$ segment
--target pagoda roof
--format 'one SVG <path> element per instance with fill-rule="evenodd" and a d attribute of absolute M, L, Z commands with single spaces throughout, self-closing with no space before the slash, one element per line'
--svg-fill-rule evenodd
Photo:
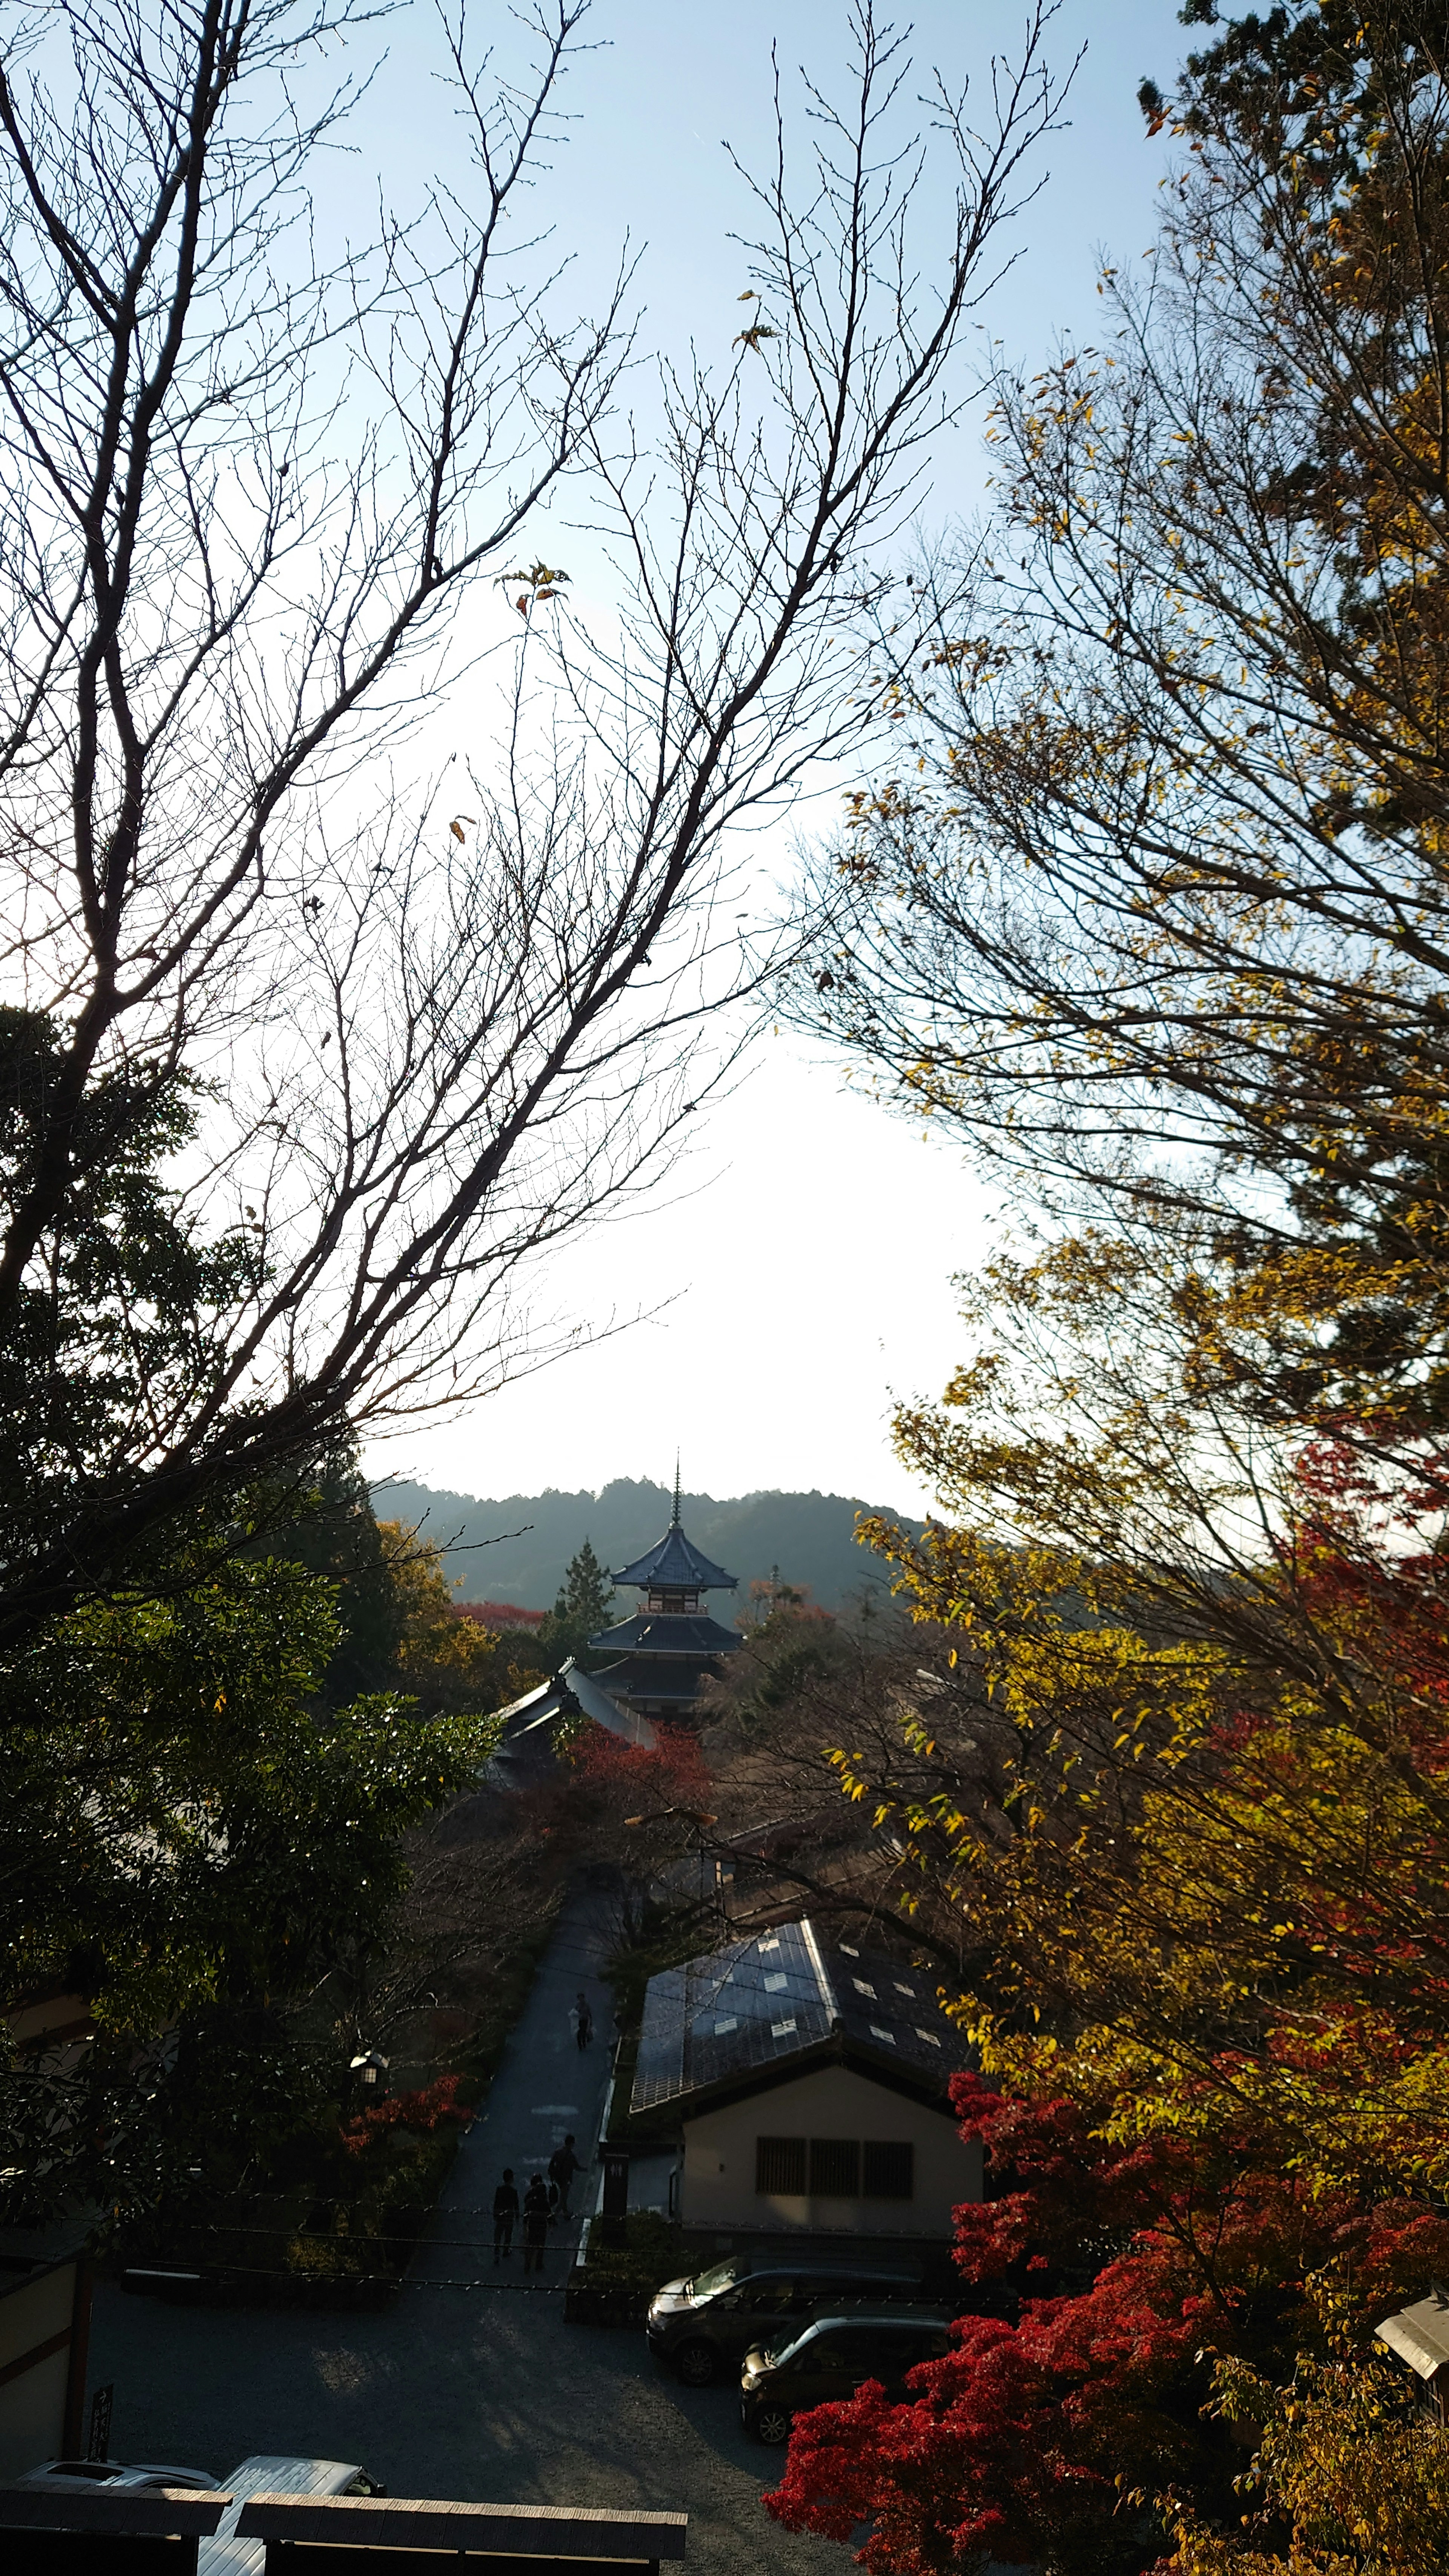
<path fill-rule="evenodd" d="M 613 1572 L 611 1579 L 617 1585 L 693 1590 L 736 1589 L 738 1578 L 708 1559 L 688 1538 L 676 1519 L 656 1545 L 624 1568 Z"/>
<path fill-rule="evenodd" d="M 592 1678 L 611 1696 L 691 1705 L 698 1699 L 707 1660 L 699 1656 L 673 1656 L 635 1654 L 600 1669 Z"/>
<path fill-rule="evenodd" d="M 708 1615 L 639 1612 L 591 1637 L 588 1642 L 591 1649 L 673 1656 L 712 1656 L 736 1652 L 743 1641 L 737 1631 L 728 1629 Z"/>

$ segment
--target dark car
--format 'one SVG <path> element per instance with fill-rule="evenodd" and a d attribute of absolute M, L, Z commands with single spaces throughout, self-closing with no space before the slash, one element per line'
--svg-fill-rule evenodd
<path fill-rule="evenodd" d="M 769 2445 L 787 2441 L 794 2416 L 826 2401 L 847 2398 L 866 2380 L 880 2380 L 892 2398 L 905 2396 L 905 2375 L 920 2363 L 941 2357 L 950 2349 L 949 2321 L 943 2314 L 897 2313 L 834 2315 L 818 2318 L 790 2343 L 752 2350 L 746 2358 L 741 2380 L 741 2417 L 745 2430 Z"/>
<path fill-rule="evenodd" d="M 755 2345 L 782 2347 L 824 2310 L 834 2313 L 859 2307 L 869 2311 L 922 2299 L 920 2272 L 874 2268 L 864 2263 L 763 2261 L 740 2254 L 698 2275 L 669 2282 L 654 2295 L 645 2327 L 655 2356 L 670 2361 L 686 2386 L 707 2386 Z"/>

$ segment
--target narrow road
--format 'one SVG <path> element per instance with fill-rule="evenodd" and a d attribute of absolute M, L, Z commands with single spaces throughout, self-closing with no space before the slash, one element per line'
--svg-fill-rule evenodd
<path fill-rule="evenodd" d="M 608 2082 L 613 2019 L 611 1992 L 598 1975 L 599 1959 L 612 1943 L 607 1901 L 581 1898 L 562 1916 L 477 2120 L 461 2144 L 426 2238 L 410 2268 L 410 2283 L 474 2277 L 493 2269 L 491 2203 L 504 2168 L 512 2167 L 521 2200 L 534 2173 L 545 2173 L 554 2148 L 572 2131 L 586 2173 L 576 2178 L 572 2199 L 573 2221 L 551 2229 L 541 2279 L 558 2286 L 572 2266 L 581 2227 L 598 2184 L 593 2159 Z M 576 2043 L 572 2013 L 579 1992 L 586 1994 L 594 2023 L 593 2043 L 581 2052 Z M 497 2268 L 522 2287 L 522 2231 L 516 2229 L 511 2256 Z"/>
<path fill-rule="evenodd" d="M 578 2228 L 553 2231 L 540 2290 L 523 2282 L 517 2239 L 511 2263 L 492 2269 L 491 2191 L 504 2163 L 524 2186 L 568 2128 L 590 2153 L 607 2082 L 611 2010 L 598 1970 L 609 1939 L 604 1913 L 582 1901 L 564 1915 L 480 2116 L 459 2150 L 445 2194 L 397 2304 L 382 2314 L 359 2316 L 174 2308 L 106 2286 L 97 2293 L 90 2371 L 92 2385 L 115 2382 L 114 2456 L 200 2466 L 221 2476 L 251 2451 L 291 2452 L 356 2460 L 382 2477 L 395 2495 L 688 2510 L 690 2572 L 716 2576 L 848 2576 L 849 2551 L 780 2531 L 759 2503 L 781 2460 L 744 2439 L 730 2388 L 689 2393 L 655 2367 L 640 2332 L 565 2326 L 560 2288 Z M 578 2052 L 566 2015 L 581 1985 L 594 2007 L 594 2047 Z M 579 2178 L 575 2214 L 593 2193 Z"/>

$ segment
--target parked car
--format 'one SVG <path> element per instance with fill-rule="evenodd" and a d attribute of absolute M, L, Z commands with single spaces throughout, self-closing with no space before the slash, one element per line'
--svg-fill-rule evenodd
<path fill-rule="evenodd" d="M 879 2379 L 893 2399 L 905 2396 L 905 2374 L 922 2362 L 942 2356 L 950 2349 L 949 2320 L 942 2314 L 896 2313 L 820 2317 L 789 2343 L 752 2350 L 746 2358 L 741 2378 L 741 2419 L 746 2431 L 771 2446 L 787 2441 L 794 2416 L 825 2401 L 850 2397 L 865 2380 Z"/>
<path fill-rule="evenodd" d="M 270 2493 L 317 2496 L 349 2495 L 384 2496 L 387 2488 L 356 2464 L 285 2455 L 250 2455 L 223 2482 L 232 2500 L 224 2511 L 216 2533 L 199 2541 L 197 2576 L 263 2576 L 267 2542 L 236 2537 L 236 2526 L 245 2504 L 254 2496 Z"/>
<path fill-rule="evenodd" d="M 23 2488 L 39 2487 L 58 2492 L 113 2491 L 132 2491 L 170 2487 L 215 2491 L 224 2483 L 213 2475 L 191 2468 L 158 2464 L 126 2464 L 114 2461 L 61 2459 L 42 2463 L 21 2475 L 14 2483 Z"/>
<path fill-rule="evenodd" d="M 864 2262 L 762 2260 L 739 2254 L 693 2277 L 670 2281 L 657 2292 L 648 2311 L 646 2331 L 654 2355 L 671 2363 L 686 2386 L 708 2386 L 756 2344 L 782 2347 L 823 2311 L 834 2313 L 860 2306 L 871 2309 L 921 2300 L 920 2272 L 874 2268 Z"/>

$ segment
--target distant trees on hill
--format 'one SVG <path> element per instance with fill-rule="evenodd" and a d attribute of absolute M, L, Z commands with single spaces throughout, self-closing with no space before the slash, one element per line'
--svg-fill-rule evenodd
<path fill-rule="evenodd" d="M 376 1489 L 378 1512 L 420 1526 L 429 1541 L 441 1547 L 450 1576 L 463 1575 L 460 1598 L 485 1595 L 496 1609 L 502 1595 L 537 1609 L 553 1608 L 571 1561 L 589 1541 L 605 1570 L 626 1563 L 659 1536 L 669 1519 L 673 1499 L 667 1487 L 648 1480 L 615 1479 L 598 1494 L 551 1489 L 538 1495 L 486 1500 L 400 1481 Z M 861 1498 L 813 1492 L 767 1491 L 727 1500 L 691 1493 L 682 1498 L 682 1516 L 694 1541 L 739 1578 L 743 1600 L 752 1581 L 782 1580 L 805 1591 L 822 1607 L 839 1610 L 864 1589 L 888 1590 L 889 1577 L 880 1560 L 855 1541 L 856 1515 L 876 1509 Z M 729 1596 L 721 1596 L 717 1607 L 729 1618 Z M 921 1523 L 900 1520 L 897 1525 L 919 1532 Z"/>

